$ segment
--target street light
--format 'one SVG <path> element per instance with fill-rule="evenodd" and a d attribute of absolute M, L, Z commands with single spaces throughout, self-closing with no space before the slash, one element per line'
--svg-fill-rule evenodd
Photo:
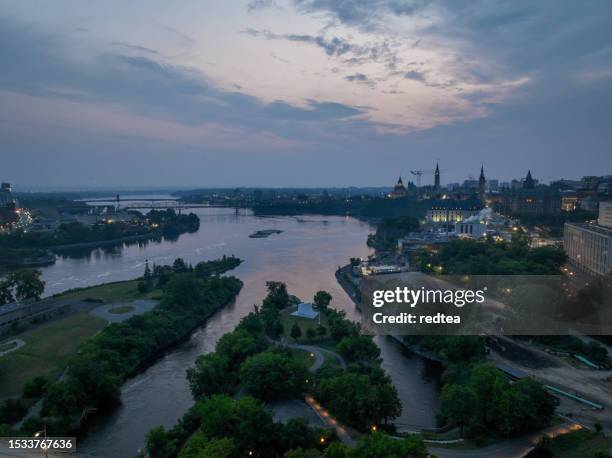
<path fill-rule="evenodd" d="M 44 435 L 44 439 L 43 443 L 41 447 L 44 452 L 45 458 L 49 457 L 48 456 L 48 448 L 46 443 L 47 435 L 46 423 L 43 430 L 39 431 L 34 434 L 34 437 L 38 437 L 42 434 Z"/>

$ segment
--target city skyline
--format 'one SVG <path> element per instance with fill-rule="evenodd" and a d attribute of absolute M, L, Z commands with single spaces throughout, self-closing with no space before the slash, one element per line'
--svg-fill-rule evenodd
<path fill-rule="evenodd" d="M 432 170 L 436 162 L 442 164 L 442 184 L 476 178 L 483 163 L 486 176 L 504 181 L 524 177 L 528 169 L 541 181 L 608 173 L 612 168 L 612 136 L 608 124 L 612 116 L 612 34 L 609 30 L 612 10 L 606 2 L 567 4 L 545 1 L 523 4 L 502 2 L 472 3 L 381 0 L 337 2 L 322 0 L 259 0 L 238 2 L 185 2 L 180 9 L 164 2 L 109 2 L 95 6 L 67 1 L 33 6 L 33 2 L 0 1 L 0 82 L 2 179 L 21 187 L 179 186 L 184 187 L 292 187 L 391 186 L 400 173 L 408 182 L 411 170 Z M 433 183 L 433 176 L 423 176 L 423 184 Z"/>

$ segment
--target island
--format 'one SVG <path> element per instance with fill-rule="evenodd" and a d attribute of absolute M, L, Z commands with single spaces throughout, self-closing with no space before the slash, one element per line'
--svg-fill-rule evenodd
<path fill-rule="evenodd" d="M 265 230 L 261 230 L 257 231 L 254 233 L 249 235 L 249 238 L 266 238 L 274 234 L 279 234 L 283 232 L 282 230 L 271 229 L 267 229 Z"/>

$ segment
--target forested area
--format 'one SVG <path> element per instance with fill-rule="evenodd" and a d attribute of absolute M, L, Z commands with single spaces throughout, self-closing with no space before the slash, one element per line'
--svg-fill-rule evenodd
<path fill-rule="evenodd" d="M 378 223 L 376 232 L 368 236 L 367 245 L 380 250 L 386 250 L 393 249 L 397 244 L 398 239 L 406 236 L 411 232 L 419 231 L 419 223 L 417 218 L 409 216 L 402 216 L 404 217 L 390 218 L 384 218 Z"/>
<path fill-rule="evenodd" d="M 235 277 L 222 277 L 199 274 L 198 270 L 179 261 L 174 263 L 186 268 L 173 270 L 163 284 L 159 284 L 159 277 L 154 279 L 163 292 L 160 304 L 152 311 L 132 317 L 123 322 L 111 324 L 84 344 L 77 355 L 70 360 L 65 375 L 45 388 L 44 400 L 41 413 L 42 418 L 32 417 L 23 425 L 22 432 L 38 431 L 45 423 L 50 434 L 58 435 L 74 433 L 78 430 L 84 417 L 94 409 L 108 409 L 120 402 L 120 387 L 126 378 L 158 357 L 162 351 L 178 342 L 236 296 L 243 284 Z M 199 271 L 226 270 L 234 267 L 239 260 L 232 257 L 221 261 L 214 261 L 214 269 L 201 266 Z M 226 269 L 221 269 L 224 262 Z"/>
<path fill-rule="evenodd" d="M 438 356 L 445 370 L 442 379 L 441 407 L 438 416 L 439 424 L 459 428 L 461 435 L 478 443 L 482 443 L 493 438 L 502 438 L 515 437 L 525 433 L 538 430 L 549 424 L 555 412 L 556 401 L 545 389 L 541 383 L 529 378 L 512 383 L 500 370 L 484 361 L 485 351 L 483 338 L 476 336 L 431 336 L 423 337 L 412 336 L 404 338 L 409 345 L 417 345 L 432 352 Z"/>
<path fill-rule="evenodd" d="M 254 311 L 243 318 L 234 331 L 226 334 L 218 342 L 214 352 L 200 356 L 194 367 L 188 370 L 187 376 L 196 404 L 172 429 L 156 428 L 148 434 L 147 447 L 154 458 L 178 456 L 185 458 L 208 456 L 235 457 L 250 449 L 255 456 L 318 457 L 342 458 L 368 456 L 425 458 L 426 448 L 419 438 L 392 439 L 380 434 L 368 435 L 352 450 L 337 441 L 334 431 L 312 428 L 303 418 L 295 418 L 284 424 L 272 422 L 271 412 L 261 403 L 300 398 L 309 392 L 338 419 L 364 431 L 369 431 L 372 425 L 384 423 L 400 414 L 401 406 L 395 389 L 379 364 L 379 350 L 370 337 L 359 334 L 359 327 L 344 318 L 344 314 L 327 308 L 332 296 L 325 292 L 318 292 L 314 302 L 328 320 L 329 334 L 337 349 L 347 361 L 348 368 L 323 367 L 310 375 L 302 359 L 298 358 L 293 350 L 278 345 L 273 339 L 283 333 L 280 312 L 293 303 L 283 282 L 267 282 L 268 295 Z M 241 392 L 240 400 L 232 399 Z"/>
<path fill-rule="evenodd" d="M 415 258 L 424 272 L 439 272 L 450 275 L 455 274 L 490 275 L 559 275 L 561 266 L 566 262 L 566 256 L 563 249 L 551 246 L 531 248 L 526 237 L 517 234 L 510 242 L 496 241 L 491 238 L 485 240 L 457 239 L 453 240 L 446 245 L 437 253 L 420 252 Z"/>

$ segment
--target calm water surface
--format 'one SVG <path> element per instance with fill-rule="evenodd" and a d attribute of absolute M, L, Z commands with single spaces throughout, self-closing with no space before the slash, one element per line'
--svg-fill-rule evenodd
<path fill-rule="evenodd" d="M 311 299 L 315 292 L 322 289 L 329 291 L 334 297 L 332 306 L 346 311 L 349 318 L 358 319 L 353 303 L 335 281 L 334 273 L 337 267 L 346 263 L 350 257 L 368 255 L 372 251 L 364 244 L 371 229 L 369 225 L 351 218 L 319 216 L 261 218 L 241 210 L 238 215 L 231 209 L 195 209 L 201 221 L 198 233 L 181 235 L 177 241 L 152 242 L 69 254 L 60 257 L 55 265 L 43 269 L 43 277 L 47 284 L 46 294 L 112 281 L 130 279 L 142 274 L 145 262 L 168 265 L 178 256 L 191 263 L 232 254 L 244 259 L 244 263 L 232 272 L 245 283 L 235 302 L 218 313 L 184 343 L 170 352 L 141 374 L 127 381 L 122 388 L 122 405 L 112 414 L 95 422 L 90 433 L 78 446 L 82 457 L 132 457 L 142 445 L 146 433 L 156 425 L 172 426 L 193 403 L 184 373 L 200 354 L 212 351 L 219 338 L 237 325 L 240 319 L 266 296 L 265 283 L 270 280 L 285 281 L 290 292 L 305 300 Z M 404 355 L 394 342 L 383 338 L 376 341 L 383 351 L 384 367 L 393 379 L 402 400 L 403 414 L 396 422 L 399 429 L 416 429 L 433 426 L 437 400 L 436 378 L 429 375 L 422 359 Z M 251 239 L 247 235 L 261 229 L 279 229 L 284 233 L 263 239 Z"/>

